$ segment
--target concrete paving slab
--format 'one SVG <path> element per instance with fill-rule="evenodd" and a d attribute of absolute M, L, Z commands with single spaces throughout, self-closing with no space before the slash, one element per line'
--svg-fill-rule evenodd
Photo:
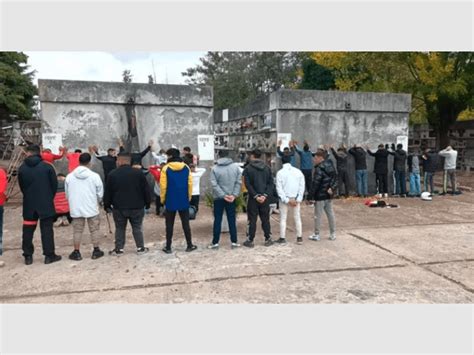
<path fill-rule="evenodd" d="M 474 298 L 472 293 L 460 289 L 452 283 L 431 273 L 414 266 L 407 266 L 372 270 L 282 275 L 209 281 L 170 285 L 155 284 L 132 289 L 126 288 L 121 290 L 89 292 L 35 297 L 12 300 L 8 302 L 35 303 L 190 303 L 415 303 L 452 303 L 472 303 Z"/>

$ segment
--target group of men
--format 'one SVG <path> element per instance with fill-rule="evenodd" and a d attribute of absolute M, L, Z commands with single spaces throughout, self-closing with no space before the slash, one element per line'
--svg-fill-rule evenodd
<path fill-rule="evenodd" d="M 338 195 L 349 197 L 349 184 L 348 161 L 350 155 L 354 158 L 356 190 L 358 196 L 368 197 L 368 178 L 367 155 L 374 157 L 374 171 L 378 197 L 388 197 L 389 191 L 389 156 L 393 156 L 393 195 L 404 197 L 419 197 L 422 192 L 420 172 L 423 169 L 424 179 L 424 186 L 423 191 L 435 192 L 433 179 L 438 168 L 439 157 L 444 157 L 444 170 L 442 195 L 448 193 L 448 179 L 451 184 L 451 194 L 458 193 L 456 182 L 456 171 L 457 151 L 450 146 L 438 152 L 426 148 L 422 153 L 415 151 L 408 153 L 404 150 L 402 144 L 391 144 L 380 144 L 375 152 L 371 151 L 367 146 L 363 147 L 357 144 L 348 149 L 343 143 L 336 151 L 333 146 L 320 146 L 317 150 L 324 153 L 327 158 L 332 153 L 337 166 L 338 182 Z M 311 156 L 315 154 L 310 150 L 306 140 L 302 150 L 295 141 L 291 141 L 288 148 L 280 149 L 281 141 L 278 145 L 277 155 L 281 157 L 285 155 L 290 156 L 291 165 L 296 167 L 296 154 L 300 155 L 300 170 L 304 174 L 307 186 L 312 173 Z M 409 191 L 407 191 L 407 169 L 409 174 Z"/>
<path fill-rule="evenodd" d="M 179 215 L 187 244 L 186 251 L 191 252 L 197 249 L 192 240 L 190 220 L 194 218 L 199 206 L 199 180 L 206 169 L 197 168 L 198 159 L 187 146 L 182 153 L 176 147 L 154 154 L 151 141 L 143 152 L 127 153 L 121 143 L 118 152 L 111 147 L 106 156 L 99 156 L 97 146 L 89 146 L 89 154 L 77 150 L 69 157 L 65 154 L 54 156 L 47 150 L 42 151 L 36 144 L 26 147 L 26 158 L 19 170 L 18 179 L 23 196 L 23 225 L 22 246 L 25 265 L 33 264 L 33 236 L 39 222 L 45 264 L 50 264 L 62 259 L 55 252 L 53 223 L 65 215 L 72 224 L 74 250 L 68 257 L 73 260 L 82 260 L 81 244 L 86 223 L 89 228 L 93 248 L 91 258 L 96 259 L 105 255 L 100 248 L 100 206 L 113 218 L 115 225 L 115 247 L 108 254 L 119 256 L 124 253 L 127 223 L 130 223 L 138 256 L 149 251 L 144 242 L 143 220 L 151 205 L 151 189 L 146 177 L 148 172 L 154 177 L 157 214 L 164 214 L 166 227 L 166 243 L 162 251 L 171 254 L 175 217 Z M 347 184 L 348 180 L 347 165 L 348 154 L 354 156 L 358 195 L 367 196 L 367 175 L 366 152 L 360 145 L 347 150 L 343 145 L 336 150 L 332 147 L 322 146 L 313 153 L 306 141 L 302 150 L 295 142 L 290 142 L 290 146 L 281 151 L 279 142 L 277 152 L 283 165 L 274 178 L 271 168 L 262 159 L 262 153 L 258 148 L 250 152 L 243 169 L 228 156 L 228 151 L 219 151 L 218 159 L 210 174 L 214 212 L 213 234 L 209 249 L 219 249 L 223 213 L 227 215 L 232 249 L 239 247 L 236 222 L 236 201 L 241 195 L 243 184 L 247 192 L 246 210 L 248 219 L 245 246 L 250 248 L 254 246 L 258 217 L 261 221 L 266 246 L 286 243 L 286 224 L 288 213 L 292 210 L 296 228 L 296 244 L 302 244 L 301 203 L 314 205 L 314 232 L 308 239 L 319 241 L 322 213 L 326 213 L 329 224 L 329 240 L 335 240 L 335 219 L 331 200 L 337 195 L 348 194 Z M 429 184 L 433 192 L 433 176 L 436 170 L 438 155 L 445 157 L 445 192 L 449 177 L 456 192 L 455 170 L 457 152 L 450 147 L 438 153 L 426 151 L 420 156 L 413 154 L 407 155 L 400 145 L 391 149 L 381 144 L 375 153 L 367 149 L 368 154 L 375 157 L 374 171 L 377 183 L 377 191 L 382 197 L 388 193 L 388 155 L 394 155 L 395 188 L 396 194 L 405 195 L 405 166 L 407 161 L 410 173 L 410 194 L 420 194 L 419 161 L 423 163 L 426 190 Z M 280 219 L 280 237 L 273 241 L 270 222 L 270 200 L 276 195 L 279 201 Z M 69 172 L 66 177 L 56 174 L 52 161 L 64 157 L 69 160 Z M 90 168 L 94 156 L 102 162 L 105 180 Z M 156 163 L 147 169 L 142 168 L 141 160 L 150 151 Z M 296 168 L 295 152 L 300 155 L 301 169 Z M 330 158 L 331 152 L 337 164 Z"/>

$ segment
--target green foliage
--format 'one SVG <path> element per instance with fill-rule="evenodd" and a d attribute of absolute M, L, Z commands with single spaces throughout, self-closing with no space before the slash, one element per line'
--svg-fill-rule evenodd
<path fill-rule="evenodd" d="M 183 74 L 187 79 L 188 83 L 194 85 L 209 85 L 213 87 L 214 95 L 214 109 L 221 109 L 235 107 L 259 98 L 283 87 L 295 87 L 298 81 L 297 70 L 300 60 L 296 53 L 288 52 L 208 52 L 204 57 L 200 59 L 201 63 L 195 67 L 187 69 Z"/>
<path fill-rule="evenodd" d="M 331 70 L 328 69 L 317 63 L 309 57 L 305 57 L 302 62 L 301 74 L 302 78 L 301 82 L 299 85 L 299 89 L 316 90 L 328 90 L 335 89 L 335 78 Z"/>
<path fill-rule="evenodd" d="M 12 115 L 18 116 L 18 119 L 31 119 L 33 112 L 33 106 L 34 102 L 33 98 L 37 92 L 36 88 L 33 83 L 34 71 L 28 71 L 27 61 L 28 56 L 21 52 L 0 52 L 0 118 L 7 119 Z"/>
<path fill-rule="evenodd" d="M 460 113 L 473 107 L 474 101 L 474 65 L 472 52 L 316 52 L 311 55 L 317 63 L 331 69 L 335 76 L 336 87 L 341 90 L 412 93 L 412 121 L 419 122 L 425 120 L 438 132 L 441 146 L 447 144 L 447 135 L 450 125 L 455 122 Z"/>
<path fill-rule="evenodd" d="M 236 201 L 235 199 L 236 205 L 236 212 L 240 213 L 243 212 L 246 206 L 246 201 L 242 193 L 237 197 Z M 205 205 L 210 208 L 213 208 L 214 200 L 212 193 L 213 192 L 208 191 L 205 195 Z"/>

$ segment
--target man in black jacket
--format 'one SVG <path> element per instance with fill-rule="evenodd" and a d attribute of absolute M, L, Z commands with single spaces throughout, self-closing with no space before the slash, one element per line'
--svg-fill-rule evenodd
<path fill-rule="evenodd" d="M 343 195 L 342 190 L 346 198 L 349 196 L 348 183 L 349 185 L 349 177 L 347 169 L 347 161 L 348 157 L 346 149 L 344 145 L 341 145 L 336 151 L 331 145 L 331 151 L 336 160 L 337 164 L 338 186 L 338 194 Z M 308 184 L 308 192 L 309 190 L 310 183 Z"/>
<path fill-rule="evenodd" d="M 378 150 L 374 153 L 367 149 L 367 151 L 371 156 L 375 157 L 374 170 L 375 175 L 376 173 L 376 181 L 379 198 L 383 193 L 383 197 L 388 197 L 388 158 L 389 152 L 385 148 L 384 144 L 379 144 Z"/>
<path fill-rule="evenodd" d="M 90 153 L 95 155 L 96 158 L 102 162 L 103 169 L 104 175 L 104 182 L 106 182 L 107 178 L 111 171 L 117 168 L 117 152 L 115 148 L 109 148 L 107 151 L 107 155 L 100 156 L 98 153 L 98 146 L 91 146 L 89 150 Z M 123 153 L 124 151 L 123 143 L 121 139 L 119 139 L 119 153 Z"/>
<path fill-rule="evenodd" d="M 430 150 L 431 149 L 426 149 L 424 153 L 421 158 L 422 158 L 422 162 L 424 177 L 424 191 L 428 191 L 428 185 L 432 195 L 434 192 L 434 183 L 433 185 L 434 176 L 436 172 L 439 160 L 439 157 L 437 153 Z"/>
<path fill-rule="evenodd" d="M 393 168 L 395 175 L 395 182 L 396 186 L 394 191 L 395 195 L 399 195 L 402 197 L 406 197 L 406 169 L 407 153 L 403 149 L 403 145 L 398 143 L 396 151 L 388 153 L 394 156 L 394 163 Z"/>
<path fill-rule="evenodd" d="M 55 215 L 54 198 L 57 188 L 57 179 L 55 171 L 52 165 L 42 161 L 40 154 L 40 147 L 36 145 L 31 145 L 26 148 L 26 153 L 27 157 L 21 166 L 18 173 L 18 182 L 23 195 L 23 224 L 22 247 L 26 265 L 31 265 L 33 261 L 34 246 L 33 245 L 33 238 L 39 219 L 40 225 L 41 237 L 45 264 L 49 264 L 61 260 L 61 256 L 55 254 L 54 234 L 53 225 Z"/>
<path fill-rule="evenodd" d="M 131 156 L 127 153 L 120 153 L 117 160 L 118 168 L 110 173 L 105 187 L 104 202 L 104 208 L 108 213 L 112 210 L 114 220 L 116 229 L 115 234 L 115 249 L 110 252 L 111 255 L 119 256 L 123 254 L 123 250 L 125 243 L 127 222 L 129 221 L 132 227 L 132 232 L 135 242 L 137 250 L 137 254 L 144 254 L 149 250 L 144 246 L 143 225 L 143 221 L 145 213 L 144 209 L 150 209 L 151 197 L 148 183 L 144 175 L 140 170 L 132 168 L 131 163 Z"/>
<path fill-rule="evenodd" d="M 320 229 L 322 213 L 324 209 L 328 219 L 330 232 L 329 240 L 336 240 L 335 231 L 335 219 L 332 207 L 332 200 L 337 188 L 337 174 L 332 162 L 330 159 L 325 159 L 325 154 L 318 151 L 314 158 L 315 170 L 310 192 L 311 199 L 310 203 L 315 201 L 315 225 L 314 234 L 309 237 L 310 240 L 316 241 L 320 241 Z"/>
<path fill-rule="evenodd" d="M 246 187 L 248 191 L 247 213 L 248 217 L 248 239 L 242 244 L 250 248 L 254 246 L 254 240 L 256 232 L 257 217 L 260 216 L 265 238 L 265 246 L 269 246 L 273 244 L 271 237 L 269 197 L 274 192 L 274 182 L 271 170 L 261 159 L 261 152 L 258 148 L 250 153 L 250 161 L 243 173 L 244 181 Z"/>
<path fill-rule="evenodd" d="M 359 145 L 353 145 L 355 146 L 348 151 L 354 157 L 356 174 L 357 190 L 358 195 L 365 197 L 368 195 L 368 179 L 366 159 L 366 153 L 363 148 Z"/>

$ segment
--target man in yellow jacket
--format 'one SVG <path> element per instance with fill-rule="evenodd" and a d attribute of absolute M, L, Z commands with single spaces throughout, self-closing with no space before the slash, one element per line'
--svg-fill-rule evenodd
<path fill-rule="evenodd" d="M 165 208 L 166 238 L 166 245 L 162 250 L 168 254 L 172 252 L 171 248 L 175 218 L 178 211 L 180 217 L 187 244 L 186 252 L 196 251 L 197 247 L 192 243 L 192 239 L 189 220 L 189 212 L 190 202 L 192 195 L 192 176 L 189 168 L 180 157 L 180 153 L 178 149 L 172 148 L 166 152 L 168 159 L 167 164 L 162 168 L 160 179 L 160 199 Z"/>

